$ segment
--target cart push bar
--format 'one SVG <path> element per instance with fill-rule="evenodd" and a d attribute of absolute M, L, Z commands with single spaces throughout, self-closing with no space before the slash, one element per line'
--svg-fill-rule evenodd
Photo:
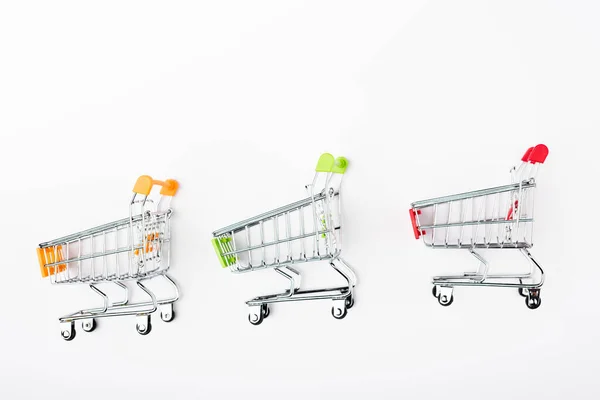
<path fill-rule="evenodd" d="M 171 199 L 177 192 L 179 186 L 177 181 L 170 179 L 162 182 L 145 175 L 139 177 L 133 189 L 134 194 L 129 206 L 129 217 L 40 244 L 37 251 L 42 278 L 49 278 L 52 284 L 87 284 L 96 293 L 102 297 L 103 307 L 82 310 L 59 318 L 61 329 L 61 336 L 68 342 L 75 337 L 74 321 L 81 320 L 83 331 L 90 332 L 96 328 L 96 319 L 117 316 L 136 315 L 136 328 L 139 334 L 146 335 L 151 331 L 151 314 L 160 308 L 162 321 L 171 322 L 174 318 L 173 303 L 179 299 L 179 291 L 177 285 L 167 274 L 170 261 L 170 220 L 172 213 L 170 206 Z M 173 291 L 173 295 L 159 299 L 144 283 L 155 277 L 161 277 Z M 129 291 L 126 281 L 135 281 L 136 285 L 148 296 L 149 300 L 141 302 L 130 302 Z M 116 285 L 123 294 L 124 298 L 117 301 L 111 301 L 108 296 L 98 285 L 107 283 Z M 162 186 L 157 203 L 149 197 L 154 186 Z"/>
<path fill-rule="evenodd" d="M 545 160 L 548 154 L 548 148 L 542 143 L 527 150 L 521 160 L 521 164 L 511 169 L 511 184 L 507 185 L 420 201 L 411 204 L 410 215 L 414 237 L 422 240 L 425 245 L 432 248 L 449 249 L 466 249 L 480 262 L 477 272 L 466 272 L 461 275 L 433 277 L 433 294 L 442 306 L 449 306 L 453 301 L 453 290 L 455 286 L 488 286 L 517 288 L 520 295 L 525 297 L 527 307 L 534 310 L 541 305 L 540 289 L 544 281 L 544 271 L 529 251 L 533 244 L 533 222 L 535 178 L 539 167 Z M 530 263 L 529 273 L 513 274 L 489 274 L 489 263 L 479 254 L 478 249 L 515 249 L 520 251 Z"/>
<path fill-rule="evenodd" d="M 270 313 L 269 305 L 273 303 L 295 301 L 320 300 L 333 299 L 332 316 L 337 319 L 343 319 L 354 303 L 354 288 L 356 284 L 356 277 L 353 271 L 340 256 L 341 252 L 341 227 L 340 190 L 342 178 L 349 162 L 343 157 L 334 158 L 330 153 L 325 153 L 319 158 L 313 182 L 306 186 L 309 197 L 226 227 L 213 232 L 212 243 L 222 268 L 228 268 L 234 273 L 243 273 L 267 269 L 272 269 L 289 281 L 289 289 L 282 293 L 257 297 L 245 302 L 249 307 L 249 322 L 258 326 Z M 341 287 L 306 290 L 300 290 L 301 278 L 300 272 L 295 268 L 299 264 L 324 260 L 345 279 L 346 285 Z"/>

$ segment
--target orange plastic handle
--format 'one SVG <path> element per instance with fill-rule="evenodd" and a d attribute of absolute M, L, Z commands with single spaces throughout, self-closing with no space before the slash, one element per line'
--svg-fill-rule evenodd
<path fill-rule="evenodd" d="M 168 179 L 164 181 L 154 180 L 150 176 L 146 175 L 141 175 L 137 180 L 135 186 L 134 184 L 133 192 L 146 196 L 150 194 L 153 186 L 156 185 L 162 186 L 160 193 L 161 195 L 170 196 L 174 196 L 179 188 L 179 185 L 177 181 L 172 179 Z"/>

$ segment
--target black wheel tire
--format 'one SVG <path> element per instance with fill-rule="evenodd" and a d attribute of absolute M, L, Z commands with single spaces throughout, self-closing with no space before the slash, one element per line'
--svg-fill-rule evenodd
<path fill-rule="evenodd" d="M 175 311 L 173 310 L 170 314 L 170 318 L 166 319 L 165 320 L 164 315 L 162 311 L 160 315 L 162 321 L 167 322 L 167 323 L 173 321 L 175 317 Z"/>
<path fill-rule="evenodd" d="M 527 297 L 525 300 L 526 304 L 529 309 L 536 309 L 540 307 L 541 303 L 541 298 L 538 296 L 534 297 Z"/>
<path fill-rule="evenodd" d="M 345 303 L 346 309 L 351 309 L 354 305 L 354 297 L 351 295 L 345 299 Z"/>
<path fill-rule="evenodd" d="M 262 306 L 261 304 L 261 310 L 263 319 L 265 319 L 269 317 L 271 310 L 270 312 L 270 308 L 267 304 L 263 304 Z"/>
<path fill-rule="evenodd" d="M 76 334 L 76 330 L 75 329 L 74 324 L 71 324 L 71 333 L 69 337 L 65 338 L 62 334 L 62 331 L 61 333 L 61 337 L 66 341 L 71 341 L 75 338 Z"/>
<path fill-rule="evenodd" d="M 257 321 L 253 321 L 252 318 L 252 317 L 249 313 L 248 318 L 248 319 L 251 324 L 256 326 L 260 325 L 263 321 L 264 319 L 263 315 L 262 306 L 261 307 L 261 311 L 259 317 Z"/>
<path fill-rule="evenodd" d="M 445 307 L 446 307 L 450 306 L 453 302 L 453 295 L 451 295 L 449 301 L 445 303 L 442 300 L 442 296 L 439 296 L 438 299 L 439 304 Z"/>
<path fill-rule="evenodd" d="M 143 336 L 144 336 L 148 335 L 151 331 L 152 329 L 152 325 L 150 321 L 148 321 L 147 328 L 144 332 L 140 331 L 138 325 L 136 325 L 136 329 L 139 334 Z"/>
<path fill-rule="evenodd" d="M 82 323 L 82 330 L 83 330 L 88 333 L 93 331 L 97 328 L 97 324 L 95 319 L 92 319 L 92 325 L 89 329 L 84 326 L 84 323 Z"/>
<path fill-rule="evenodd" d="M 437 291 L 437 287 L 434 285 L 432 289 L 432 294 L 434 298 L 438 298 Z"/>
<path fill-rule="evenodd" d="M 340 320 L 346 317 L 348 312 L 346 307 L 345 309 L 344 307 L 342 314 L 340 315 L 336 315 L 336 307 L 334 306 L 331 311 L 333 317 L 336 319 Z"/>
<path fill-rule="evenodd" d="M 518 288 L 518 292 L 520 296 L 525 297 L 525 298 L 528 297 L 528 296 L 529 295 L 524 292 L 525 288 Z"/>

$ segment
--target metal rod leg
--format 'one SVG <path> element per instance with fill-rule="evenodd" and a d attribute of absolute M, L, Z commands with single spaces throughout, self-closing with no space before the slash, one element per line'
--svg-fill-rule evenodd
<path fill-rule="evenodd" d="M 532 268 L 532 271 L 534 266 L 539 270 L 540 274 L 540 279 L 538 283 L 533 285 L 534 286 L 530 286 L 530 288 L 540 288 L 543 284 L 545 280 L 545 275 L 544 271 L 540 265 L 533 257 L 530 252 L 526 249 L 520 249 L 521 253 L 529 260 Z M 532 274 L 533 276 L 533 271 Z"/>
<path fill-rule="evenodd" d="M 480 265 L 478 269 L 478 273 L 482 265 L 484 266 L 482 274 L 478 274 L 473 277 L 475 281 L 480 282 L 478 283 L 484 282 L 487 277 L 489 270 L 489 263 L 479 254 L 472 249 L 469 249 L 469 251 L 476 259 L 480 261 Z M 474 278 L 478 276 L 481 278 L 477 279 Z"/>
<path fill-rule="evenodd" d="M 174 296 L 166 299 L 158 300 L 158 304 L 163 304 L 172 303 L 176 302 L 179 298 L 180 294 L 178 286 L 174 280 L 166 274 L 162 274 L 161 276 L 173 287 L 174 291 Z"/>
<path fill-rule="evenodd" d="M 295 284 L 295 291 L 299 290 L 301 285 L 301 275 L 299 271 L 289 266 L 285 266 L 287 267 L 282 267 L 284 268 L 296 276 L 294 280 Z"/>
<path fill-rule="evenodd" d="M 150 314 L 156 311 L 158 306 L 157 305 L 157 301 L 155 296 L 153 292 L 148 289 L 142 282 L 138 280 L 136 283 L 151 299 L 152 301 L 152 309 L 150 310 L 145 310 L 140 313 L 136 313 L 139 315 Z"/>
<path fill-rule="evenodd" d="M 331 262 L 333 262 L 337 261 L 343 268 L 346 272 L 345 276 L 349 281 L 351 288 L 355 287 L 357 284 L 357 278 L 355 273 L 351 267 L 340 257 L 338 257 Z"/>
<path fill-rule="evenodd" d="M 129 289 L 126 285 L 121 282 L 115 281 L 114 284 L 121 288 L 125 291 L 125 300 L 123 301 L 118 302 L 114 302 L 113 301 L 112 306 L 123 306 L 128 304 L 129 300 Z"/>
<path fill-rule="evenodd" d="M 354 297 L 354 288 L 356 284 L 356 277 L 353 271 L 342 261 L 338 258 L 342 267 L 343 268 L 337 267 L 333 259 L 330 263 L 330 266 L 335 270 L 341 275 L 343 276 L 346 281 L 348 285 L 348 290 L 350 298 L 353 299 Z M 346 272 L 343 272 L 345 268 Z M 351 306 L 347 307 L 350 308 Z"/>
<path fill-rule="evenodd" d="M 85 309 L 60 317 L 59 320 L 61 322 L 72 320 L 76 316 L 81 316 L 85 315 L 89 317 L 92 317 L 96 315 L 100 315 L 106 313 L 109 307 L 109 300 L 107 295 L 99 289 L 93 284 L 90 284 L 89 287 L 96 293 L 102 297 L 103 301 L 103 308 L 97 308 Z"/>
<path fill-rule="evenodd" d="M 286 296 L 289 297 L 293 296 L 296 290 L 296 286 L 294 277 L 290 274 L 287 273 L 280 268 L 275 268 L 274 270 L 278 273 L 283 276 L 290 281 L 290 288 L 288 292 L 286 292 Z"/>
<path fill-rule="evenodd" d="M 103 313 L 107 311 L 109 306 L 109 300 L 107 295 L 96 287 L 94 284 L 90 284 L 89 286 L 92 290 L 103 298 L 103 302 L 104 304 L 103 309 L 99 312 L 102 313 Z"/>

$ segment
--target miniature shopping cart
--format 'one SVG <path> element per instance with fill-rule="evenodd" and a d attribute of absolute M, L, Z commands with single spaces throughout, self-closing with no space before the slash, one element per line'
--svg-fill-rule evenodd
<path fill-rule="evenodd" d="M 528 250 L 533 246 L 533 215 L 535 179 L 539 165 L 544 162 L 548 154 L 548 148 L 542 144 L 527 149 L 520 166 L 511 168 L 512 183 L 508 185 L 416 202 L 411 205 L 410 213 L 415 239 L 422 238 L 425 245 L 432 248 L 451 249 L 466 249 L 480 262 L 477 272 L 469 272 L 456 276 L 441 276 L 433 278 L 433 294 L 442 306 L 449 306 L 453 301 L 453 290 L 455 286 L 489 286 L 517 288 L 520 295 L 526 298 L 526 305 L 531 309 L 537 309 L 541 305 L 540 291 L 544 281 L 544 271 Z M 520 251 L 530 263 L 529 274 L 489 274 L 489 263 L 478 253 L 479 249 L 512 249 Z"/>
<path fill-rule="evenodd" d="M 179 294 L 177 285 L 167 274 L 170 258 L 170 222 L 172 211 L 169 206 L 172 197 L 177 192 L 178 184 L 176 180 L 157 181 L 148 176 L 141 176 L 134 186 L 129 217 L 41 244 L 37 250 L 42 276 L 49 277 L 52 284 L 86 284 L 103 299 L 103 307 L 82 310 L 59 318 L 62 338 L 70 342 L 75 336 L 74 322 L 81 319 L 83 331 L 90 332 L 96 328 L 96 319 L 117 316 L 135 315 L 137 332 L 142 335 L 147 335 L 151 329 L 150 314 L 160 308 L 162 321 L 169 322 L 174 318 L 173 303 L 178 300 Z M 143 282 L 156 277 L 162 277 L 174 290 L 174 296 L 159 299 Z M 129 289 L 124 281 L 135 281 L 137 285 L 148 296 L 149 300 L 133 303 L 129 301 Z M 99 288 L 100 284 L 113 282 L 123 292 L 125 298 L 111 303 L 108 295 Z M 154 185 L 162 186 L 159 199 L 155 203 L 149 196 Z"/>
<path fill-rule="evenodd" d="M 290 288 L 282 293 L 258 297 L 246 302 L 249 307 L 249 322 L 258 326 L 270 313 L 269 304 L 278 302 L 333 299 L 332 315 L 337 319 L 343 319 L 354 303 L 353 291 L 356 284 L 355 272 L 341 259 L 341 230 L 340 191 L 341 181 L 347 166 L 347 160 L 342 157 L 336 159 L 330 154 L 326 153 L 320 157 L 312 184 L 306 186 L 309 197 L 213 232 L 213 245 L 223 268 L 228 268 L 235 273 L 242 273 L 267 269 L 272 269 L 289 281 Z M 347 285 L 342 287 L 307 290 L 300 290 L 301 275 L 294 267 L 299 264 L 314 261 L 325 261 L 346 280 Z"/>

